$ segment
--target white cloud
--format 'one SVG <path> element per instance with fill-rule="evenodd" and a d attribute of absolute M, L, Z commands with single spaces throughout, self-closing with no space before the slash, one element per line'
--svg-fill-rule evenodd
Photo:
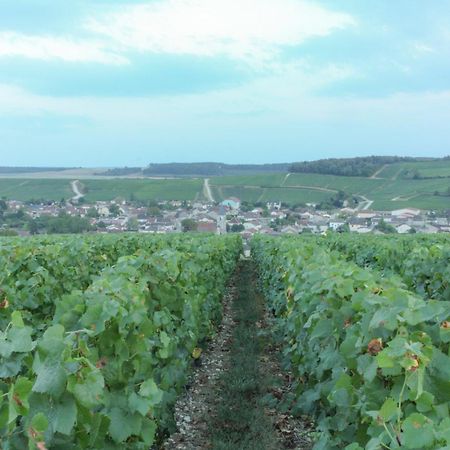
<path fill-rule="evenodd" d="M 91 18 L 86 24 L 87 29 L 110 39 L 117 45 L 125 50 L 131 49 L 135 51 L 206 56 L 222 55 L 254 62 L 268 62 L 274 57 L 280 47 L 297 45 L 312 37 L 326 36 L 335 30 L 355 25 L 355 20 L 348 14 L 331 11 L 304 0 L 157 0 L 150 3 L 126 7 L 101 17 Z"/>
<path fill-rule="evenodd" d="M 33 59 L 75 62 L 92 62 L 118 65 L 130 63 L 126 55 L 131 52 L 201 56 L 224 56 L 275 70 L 283 63 L 277 55 L 281 48 L 299 45 L 309 38 L 326 36 L 334 31 L 355 25 L 355 19 L 348 14 L 332 11 L 306 0 L 155 0 L 141 4 L 122 6 L 93 14 L 80 22 L 91 35 L 83 39 L 67 36 L 31 35 L 9 31 L 0 31 L 0 57 L 18 56 Z"/>
<path fill-rule="evenodd" d="M 419 53 L 436 53 L 436 50 L 432 47 L 423 43 L 418 42 L 420 43 L 414 43 L 414 50 Z"/>
<path fill-rule="evenodd" d="M 33 59 L 50 60 L 60 60 L 70 62 L 93 62 L 118 65 L 128 63 L 127 59 L 113 52 L 106 50 L 104 44 L 93 40 L 85 41 L 60 37 L 27 35 L 13 32 L 0 32 L 0 57 L 17 56 Z"/>

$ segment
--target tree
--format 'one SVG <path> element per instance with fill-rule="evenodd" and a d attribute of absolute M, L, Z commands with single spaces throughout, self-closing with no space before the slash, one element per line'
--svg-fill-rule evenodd
<path fill-rule="evenodd" d="M 35 220 L 31 220 L 28 224 L 28 229 L 31 235 L 36 235 L 38 232 L 39 228 L 37 223 Z"/>
<path fill-rule="evenodd" d="M 77 233 L 81 233 L 92 230 L 92 228 L 87 218 L 82 218 L 78 216 L 71 216 L 65 213 L 66 212 L 61 212 L 57 217 L 49 216 L 42 216 L 35 220 L 38 228 L 44 228 L 50 234 L 57 233 L 61 233 L 65 234 L 70 233 L 72 234 Z"/>
<path fill-rule="evenodd" d="M 26 215 L 25 211 L 23 209 L 19 209 L 21 210 L 18 210 L 16 214 L 16 218 L 20 220 L 24 219 Z"/>
<path fill-rule="evenodd" d="M 383 233 L 388 234 L 392 234 L 397 233 L 397 230 L 391 225 L 385 222 L 384 219 L 381 219 L 379 223 L 375 227 L 375 229 Z"/>
<path fill-rule="evenodd" d="M 349 233 L 350 231 L 350 227 L 348 223 L 346 223 L 344 224 L 339 226 L 336 231 L 339 233 Z"/>
<path fill-rule="evenodd" d="M 0 217 L 7 211 L 8 207 L 8 206 L 5 200 L 4 199 L 0 199 Z"/>
<path fill-rule="evenodd" d="M 250 202 L 246 201 L 242 201 L 240 207 L 241 211 L 246 212 L 252 211 L 254 209 L 255 205 Z"/>
<path fill-rule="evenodd" d="M 108 208 L 109 212 L 111 216 L 116 217 L 120 215 L 121 211 L 118 205 L 116 204 L 111 204 Z"/>
<path fill-rule="evenodd" d="M 161 211 L 159 207 L 157 206 L 150 206 L 147 211 L 149 216 L 154 216 L 158 217 L 161 216 Z"/>
<path fill-rule="evenodd" d="M 181 223 L 183 232 L 186 232 L 197 231 L 198 225 L 196 221 L 192 219 L 184 219 Z"/>
<path fill-rule="evenodd" d="M 234 233 L 239 232 L 245 231 L 244 230 L 245 228 L 243 224 L 233 224 L 230 229 L 230 231 Z"/>
<path fill-rule="evenodd" d="M 90 207 L 92 208 L 89 208 L 86 214 L 87 217 L 92 218 L 99 218 L 99 214 L 96 208 L 94 207 Z"/>
<path fill-rule="evenodd" d="M 16 231 L 12 229 L 0 229 L 0 236 L 5 237 L 17 236 L 18 235 L 17 231 Z"/>
<path fill-rule="evenodd" d="M 127 223 L 127 230 L 130 231 L 138 231 L 139 229 L 139 223 L 137 219 L 133 217 L 134 218 L 130 218 Z"/>

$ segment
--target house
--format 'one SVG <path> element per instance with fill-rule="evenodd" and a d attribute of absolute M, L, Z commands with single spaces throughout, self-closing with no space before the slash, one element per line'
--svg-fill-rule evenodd
<path fill-rule="evenodd" d="M 329 228 L 330 228 L 335 231 L 339 229 L 341 227 L 345 225 L 345 222 L 339 221 L 330 221 L 329 224 Z"/>
<path fill-rule="evenodd" d="M 217 225 L 215 222 L 210 222 L 202 221 L 198 223 L 197 230 L 199 232 L 216 233 L 218 232 Z"/>
<path fill-rule="evenodd" d="M 421 230 L 421 232 L 429 234 L 433 234 L 439 232 L 439 228 L 432 225 L 428 224 Z"/>
<path fill-rule="evenodd" d="M 240 199 L 239 199 L 235 197 L 231 197 L 227 199 L 226 199 L 221 202 L 221 205 L 230 208 L 234 210 L 238 210 L 240 207 L 241 203 Z"/>
<path fill-rule="evenodd" d="M 110 214 L 109 209 L 106 205 L 101 205 L 97 207 L 97 211 L 100 216 L 103 217 L 109 217 Z"/>
<path fill-rule="evenodd" d="M 25 204 L 23 202 L 14 200 L 9 200 L 11 201 L 7 201 L 8 208 L 11 210 L 19 210 L 24 207 Z"/>
<path fill-rule="evenodd" d="M 355 211 L 355 209 L 347 207 L 345 207 L 340 209 L 340 213 L 344 214 L 348 214 L 349 215 L 354 213 Z"/>
<path fill-rule="evenodd" d="M 281 229 L 281 233 L 286 234 L 299 234 L 300 232 L 300 228 L 289 225 L 287 226 L 286 226 Z"/>
<path fill-rule="evenodd" d="M 444 227 L 449 225 L 449 222 L 447 218 L 445 217 L 436 217 L 433 222 L 436 225 L 440 226 L 444 226 Z"/>
<path fill-rule="evenodd" d="M 407 224 L 402 224 L 398 226 L 397 225 L 396 229 L 399 234 L 404 234 L 409 233 L 412 229 L 412 227 Z"/>
<path fill-rule="evenodd" d="M 376 213 L 372 212 L 360 211 L 362 212 L 358 212 L 356 216 L 358 219 L 369 220 L 370 220 L 376 217 L 377 215 Z"/>
<path fill-rule="evenodd" d="M 359 234 L 366 234 L 371 232 L 371 228 L 369 228 L 365 226 L 357 224 L 350 224 L 350 230 L 351 232 L 355 232 Z"/>
<path fill-rule="evenodd" d="M 275 219 L 282 219 L 286 218 L 286 214 L 284 212 L 280 211 L 272 211 L 270 214 L 271 217 Z"/>
<path fill-rule="evenodd" d="M 258 230 L 260 229 L 260 225 L 257 222 L 253 221 L 246 221 L 248 222 L 244 222 L 243 225 L 245 230 Z"/>
<path fill-rule="evenodd" d="M 403 209 L 402 209 L 391 211 L 391 216 L 393 217 L 405 219 L 409 218 L 413 218 L 421 215 L 421 210 L 413 208 L 405 208 Z"/>

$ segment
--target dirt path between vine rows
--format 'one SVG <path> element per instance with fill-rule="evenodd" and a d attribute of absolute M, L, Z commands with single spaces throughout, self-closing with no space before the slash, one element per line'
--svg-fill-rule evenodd
<path fill-rule="evenodd" d="M 165 450 L 281 450 L 286 449 L 309 450 L 312 446 L 311 433 L 313 424 L 306 418 L 295 418 L 290 414 L 289 395 L 292 383 L 290 375 L 281 370 L 279 358 L 280 351 L 273 341 L 270 326 L 270 320 L 263 297 L 257 292 L 255 270 L 252 261 L 245 260 L 240 263 L 223 300 L 224 312 L 222 322 L 215 337 L 203 351 L 199 366 L 195 368 L 184 393 L 177 402 L 175 408 L 175 419 L 177 431 L 160 447 Z"/>

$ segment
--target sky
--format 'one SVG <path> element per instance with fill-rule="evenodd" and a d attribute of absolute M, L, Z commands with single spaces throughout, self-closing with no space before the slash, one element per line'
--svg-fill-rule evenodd
<path fill-rule="evenodd" d="M 80 167 L 145 166 L 153 162 L 220 161 L 230 163 L 269 163 L 370 155 L 444 156 L 450 154 L 450 0 L 380 0 L 372 1 L 348 0 L 87 0 L 0 0 L 0 166 L 63 166 Z"/>

